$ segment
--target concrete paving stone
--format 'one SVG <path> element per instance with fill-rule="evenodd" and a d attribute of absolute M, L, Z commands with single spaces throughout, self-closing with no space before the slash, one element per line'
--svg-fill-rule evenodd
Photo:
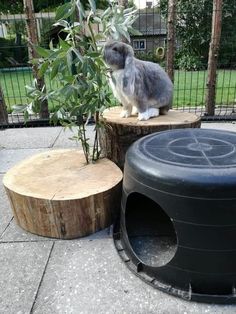
<path fill-rule="evenodd" d="M 61 241 L 60 239 L 45 237 L 36 235 L 26 231 L 16 224 L 15 220 L 13 219 L 12 219 L 9 224 L 8 228 L 5 231 L 0 238 L 0 242 L 28 242 L 49 241 Z M 110 229 L 108 228 L 102 232 L 98 232 L 94 234 L 87 237 L 87 239 L 92 240 L 98 238 L 104 237 L 104 235 L 106 235 L 110 233 Z"/>
<path fill-rule="evenodd" d="M 54 242 L 49 242 L 45 243 L 0 243 L 0 263 L 1 267 L 0 278 L 0 310 L 1 314 L 14 314 L 19 313 L 26 314 L 30 313 L 33 304 L 39 287 L 52 246 Z"/>
<path fill-rule="evenodd" d="M 80 149 L 82 148 L 80 142 L 75 141 L 70 139 L 72 137 L 77 134 L 76 129 L 72 127 L 72 130 L 68 129 L 63 129 L 59 136 L 58 137 L 53 147 L 58 148 L 62 148 L 77 147 Z M 232 122 L 228 123 L 212 123 L 202 122 L 202 128 L 208 128 L 223 129 L 231 131 L 236 131 L 236 123 Z M 89 139 L 89 144 L 93 146 L 93 142 L 95 134 L 94 129 L 94 125 L 88 125 L 87 128 L 87 135 L 90 140 Z"/>
<path fill-rule="evenodd" d="M 226 123 L 219 122 L 221 123 L 213 122 L 202 122 L 201 127 L 201 128 L 214 129 L 225 130 L 232 131 L 236 132 L 236 122 L 227 122 L 229 123 L 225 122 Z"/>
<path fill-rule="evenodd" d="M 81 143 L 77 141 L 69 139 L 77 135 L 77 131 L 76 128 L 72 128 L 72 130 L 66 128 L 64 129 L 63 129 L 56 141 L 54 145 L 55 149 L 57 147 L 67 148 L 71 147 L 75 147 L 82 148 Z M 94 125 L 89 125 L 87 126 L 86 127 L 86 135 L 88 139 L 89 137 L 89 145 L 93 145 L 93 141 L 95 133 L 94 130 Z"/>
<path fill-rule="evenodd" d="M 28 128 L 10 129 L 0 130 L 0 147 L 5 148 L 11 149 L 28 148 L 43 148 L 52 147 L 57 138 L 62 130 L 62 127 L 45 127 L 43 128 Z"/>
<path fill-rule="evenodd" d="M 0 236 L 5 229 L 0 242 L 0 263 L 1 267 L 0 278 L 0 314 L 30 313 L 40 282 L 42 281 L 32 313 L 44 314 L 77 313 L 101 314 L 105 313 L 150 314 L 171 314 L 236 313 L 236 306 L 223 306 L 203 304 L 188 302 L 161 292 L 151 287 L 135 276 L 120 259 L 114 247 L 109 229 L 97 233 L 85 238 L 74 240 L 56 241 L 45 275 L 42 280 L 43 273 L 53 244 L 50 238 L 45 238 L 30 234 L 16 226 L 12 218 L 11 208 L 0 183 Z M 17 149 L 22 148 L 71 147 L 71 141 L 67 139 L 72 135 L 62 132 L 62 128 L 36 128 L 32 129 L 11 129 L 0 132 L 0 172 L 5 172 L 15 163 L 27 157 L 28 152 L 39 153 L 39 149 Z M 236 131 L 236 123 L 202 123 L 202 127 Z M 3 149 L 4 146 L 11 149 Z M 10 161 L 2 165 L 6 160 Z M 3 176 L 0 175 L 1 182 Z"/>
<path fill-rule="evenodd" d="M 6 149 L 0 150 L 0 173 L 4 173 L 6 172 L 12 167 L 19 162 L 31 156 L 50 149 L 51 148 L 46 148 L 44 149 Z"/>
<path fill-rule="evenodd" d="M 13 219 L 10 223 L 8 227 L 5 231 L 0 238 L 0 242 L 29 242 L 48 241 L 53 241 L 57 240 L 57 239 L 40 236 L 36 235 L 26 231 L 16 224 L 15 220 Z"/>
<path fill-rule="evenodd" d="M 12 219 L 13 216 L 8 199 L 3 186 L 1 183 L 3 178 L 3 175 L 0 175 L 0 237 L 9 224 Z"/>
<path fill-rule="evenodd" d="M 75 313 L 86 314 L 111 314 L 115 313 L 140 314 L 161 314 L 165 313 L 176 314 L 187 314 L 192 313 L 196 314 L 211 313 L 235 313 L 236 307 L 232 306 L 221 306 L 188 302 L 161 292 L 149 286 L 131 272 L 120 259 L 115 249 L 111 236 L 103 234 L 105 236 L 94 239 L 90 238 L 85 238 L 78 240 L 56 242 L 34 307 L 32 313 L 42 314 L 71 314 Z"/>

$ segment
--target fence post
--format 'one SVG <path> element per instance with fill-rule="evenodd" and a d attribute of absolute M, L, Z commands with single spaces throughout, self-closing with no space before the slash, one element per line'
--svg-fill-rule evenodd
<path fill-rule="evenodd" d="M 28 39 L 29 59 L 31 60 L 35 58 L 37 58 L 37 54 L 33 47 L 34 45 L 38 45 L 37 30 L 37 26 L 35 17 L 33 4 L 33 0 L 23 0 L 24 4 L 24 9 L 26 16 L 26 24 Z M 44 79 L 39 77 L 38 72 L 37 65 L 32 64 L 32 67 L 33 75 L 36 80 L 37 88 L 41 91 L 44 85 L 45 85 L 44 80 Z M 45 119 L 49 118 L 48 104 L 47 100 L 45 100 L 41 102 L 40 114 L 40 118 Z"/>
<path fill-rule="evenodd" d="M 118 3 L 119 5 L 124 7 L 125 8 L 129 7 L 128 6 L 128 0 L 118 0 Z"/>
<path fill-rule="evenodd" d="M 222 0 L 213 0 L 213 5 L 212 26 L 211 39 L 208 58 L 208 71 L 206 97 L 205 99 L 206 103 L 206 114 L 212 116 L 215 114 L 215 104 L 216 92 L 217 68 L 217 64 L 219 49 L 221 35 L 222 21 Z"/>
<path fill-rule="evenodd" d="M 124 8 L 125 10 L 128 6 L 128 0 L 118 0 L 118 5 Z M 122 35 L 120 39 L 121 41 L 128 44 L 129 43 L 125 36 Z"/>
<path fill-rule="evenodd" d="M 7 108 L 5 103 L 3 91 L 2 90 L 0 85 L 0 125 L 3 124 L 8 124 L 8 117 Z"/>
<path fill-rule="evenodd" d="M 168 14 L 167 33 L 167 59 L 166 57 L 167 67 L 166 65 L 167 72 L 173 83 L 174 81 L 174 66 L 175 46 L 175 34 L 176 14 L 176 0 L 169 0 L 168 3 Z"/>

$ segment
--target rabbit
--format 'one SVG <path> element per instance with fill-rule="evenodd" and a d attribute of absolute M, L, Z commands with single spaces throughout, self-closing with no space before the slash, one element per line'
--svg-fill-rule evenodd
<path fill-rule="evenodd" d="M 139 60 L 134 57 L 134 52 L 131 46 L 122 42 L 114 41 L 110 41 L 105 44 L 104 51 L 104 61 L 111 69 L 109 82 L 111 86 L 114 96 L 123 104 L 123 109 L 120 116 L 126 118 L 134 114 L 138 114 L 138 120 L 147 120 L 160 114 L 167 114 L 172 102 L 173 94 L 173 86 L 172 82 L 167 74 L 158 64 Z"/>

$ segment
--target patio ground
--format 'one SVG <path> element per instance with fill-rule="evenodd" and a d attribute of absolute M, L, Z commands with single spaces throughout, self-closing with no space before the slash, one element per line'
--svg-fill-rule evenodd
<path fill-rule="evenodd" d="M 198 314 L 205 313 L 236 313 L 236 306 L 226 306 L 203 304 L 188 302 L 161 292 L 149 286 L 130 272 L 120 259 L 113 244 L 112 234 L 109 228 L 88 237 L 74 240 L 58 240 L 36 236 L 26 232 L 16 225 L 5 193 L 1 182 L 0 188 L 0 298 L 0 314 L 19 314 L 36 313 L 40 314 L 95 313 L 108 313 L 149 314 L 164 313 L 183 314 L 194 313 Z M 69 130 L 65 131 L 60 127 L 53 128 L 9 129 L 0 131 L 0 177 L 1 181 L 5 172 L 18 162 L 31 155 L 50 149 L 75 147 L 77 144 L 68 139 L 72 134 Z M 236 131 L 236 123 L 203 123 L 201 127 L 222 129 Z M 93 127 L 90 126 L 91 135 Z"/>

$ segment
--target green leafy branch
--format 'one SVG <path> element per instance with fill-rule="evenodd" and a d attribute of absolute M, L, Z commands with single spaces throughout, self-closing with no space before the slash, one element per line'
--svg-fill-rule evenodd
<path fill-rule="evenodd" d="M 37 66 L 39 77 L 48 76 L 51 82 L 51 86 L 46 88 L 38 89 L 37 84 L 31 86 L 27 86 L 28 96 L 32 101 L 28 106 L 24 106 L 25 118 L 30 113 L 39 111 L 41 102 L 46 99 L 56 105 L 57 110 L 52 114 L 51 119 L 54 123 L 60 121 L 62 125 L 72 128 L 77 127 L 77 134 L 71 138 L 81 142 L 85 157 L 87 163 L 93 162 L 99 158 L 100 154 L 98 142 L 98 129 L 102 127 L 99 117 L 103 110 L 111 105 L 112 98 L 106 79 L 108 71 L 103 59 L 103 42 L 109 38 L 118 40 L 122 38 L 130 39 L 129 33 L 135 32 L 132 28 L 132 24 L 136 18 L 134 9 L 125 9 L 112 3 L 107 10 L 103 11 L 97 10 L 94 0 L 89 0 L 89 10 L 86 12 L 80 0 L 72 0 L 59 7 L 56 13 L 56 21 L 55 26 L 60 27 L 58 45 L 55 47 L 51 41 L 48 49 L 40 47 L 34 47 L 39 57 L 31 62 Z M 91 149 L 89 145 L 89 140 L 86 135 L 86 126 L 91 117 L 95 118 L 95 139 Z M 98 28 L 102 28 L 100 32 Z"/>

